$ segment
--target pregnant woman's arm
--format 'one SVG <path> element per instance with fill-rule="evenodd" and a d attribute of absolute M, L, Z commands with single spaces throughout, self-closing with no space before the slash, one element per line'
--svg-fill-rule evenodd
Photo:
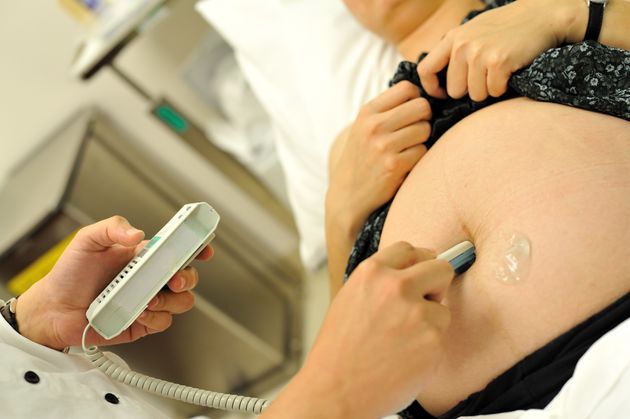
<path fill-rule="evenodd" d="M 326 237 L 329 269 L 331 278 L 331 296 L 335 295 L 342 284 L 343 274 L 352 245 L 361 226 L 371 212 L 392 198 L 405 177 L 427 150 L 423 143 L 432 131 L 428 122 L 431 116 L 431 110 L 427 100 L 419 97 L 419 89 L 407 81 L 394 86 L 363 106 L 355 122 L 335 143 L 331 151 L 329 187 L 326 198 Z"/>

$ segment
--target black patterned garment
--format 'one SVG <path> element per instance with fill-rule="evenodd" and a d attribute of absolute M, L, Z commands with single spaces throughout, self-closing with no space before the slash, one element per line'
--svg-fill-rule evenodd
<path fill-rule="evenodd" d="M 532 353 L 493 380 L 481 391 L 472 394 L 450 410 L 441 415 L 437 419 L 454 419 L 465 416 L 483 415 L 529 409 L 542 409 L 547 406 L 573 374 L 577 362 L 598 339 L 630 317 L 630 292 L 615 301 L 615 302 Z M 419 403 L 415 402 L 399 414 L 403 419 L 436 419 L 425 411 Z"/>
<path fill-rule="evenodd" d="M 615 116 L 630 121 L 630 52 L 622 49 L 608 47 L 592 41 L 588 41 L 550 49 L 537 57 L 531 65 L 513 74 L 509 81 L 508 92 L 499 98 L 490 98 L 481 102 L 474 102 L 468 96 L 461 99 L 437 99 L 428 96 L 421 86 L 416 69 L 417 63 L 402 61 L 389 86 L 407 79 L 420 88 L 421 95 L 430 102 L 433 116 L 431 120 L 432 132 L 425 144 L 429 149 L 451 127 L 470 114 L 494 103 L 519 96 L 541 101 L 557 103 Z M 532 377 L 544 376 L 544 366 L 548 361 L 531 366 L 527 360 L 520 361 L 515 367 L 499 377 L 483 391 L 474 395 L 440 418 L 447 418 L 496 413 L 512 410 L 544 407 L 557 393 L 573 371 L 580 356 L 573 356 L 562 363 L 563 370 L 555 374 L 563 379 L 553 381 L 553 385 L 544 386 L 534 399 L 521 398 L 529 389 L 520 393 L 514 389 L 521 378 L 513 376 L 514 369 L 521 371 L 524 362 L 530 365 Z M 359 263 L 370 256 L 378 250 L 382 229 L 392 201 L 389 201 L 371 214 L 365 222 L 354 244 L 345 272 L 346 280 Z M 415 401 L 411 406 L 399 414 L 405 419 L 422 418 L 433 418 Z M 508 4 L 510 0 L 491 1 L 485 10 L 472 12 L 465 21 L 485 11 Z M 533 354 L 533 359 L 541 359 L 559 342 L 553 341 Z M 514 401 L 520 397 L 521 403 L 493 404 L 489 394 L 497 398 L 502 394 Z M 445 85 L 446 69 L 438 75 L 441 85 Z M 625 307 L 630 306 L 630 298 L 625 296 Z M 557 349 L 561 351 L 572 351 L 571 346 Z M 417 62 L 422 60 L 426 54 L 422 54 Z"/>
<path fill-rule="evenodd" d="M 587 41 L 550 49 L 537 57 L 531 65 L 513 74 L 509 81 L 508 92 L 499 98 L 489 98 L 481 102 L 472 101 L 468 96 L 460 99 L 438 99 L 428 96 L 422 87 L 416 70 L 417 64 L 406 61 L 400 63 L 396 73 L 391 80 L 390 86 L 406 79 L 419 87 L 422 96 L 428 100 L 431 106 L 433 116 L 431 120 L 432 132 L 425 144 L 429 149 L 451 127 L 470 114 L 494 103 L 519 96 L 541 101 L 557 103 L 615 116 L 630 121 L 630 51 L 605 46 L 593 41 Z M 346 279 L 359 263 L 377 250 L 381 232 L 391 201 L 370 214 L 358 236 L 351 253 L 345 274 Z M 486 10 L 509 3 L 509 1 L 491 3 Z M 440 84 L 445 85 L 446 69 L 439 74 Z M 427 55 L 423 53 L 420 57 L 420 61 Z M 470 15 L 476 15 L 481 12 L 474 12 Z"/>

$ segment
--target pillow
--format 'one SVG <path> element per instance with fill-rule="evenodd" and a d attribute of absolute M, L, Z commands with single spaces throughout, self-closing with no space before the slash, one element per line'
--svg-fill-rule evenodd
<path fill-rule="evenodd" d="M 340 131 L 353 121 L 361 105 L 385 89 L 401 58 L 395 48 L 360 26 L 339 0 L 203 0 L 197 3 L 197 9 L 234 49 L 241 69 L 271 120 L 279 161 L 285 173 L 287 193 L 300 237 L 300 251 L 302 262 L 307 269 L 314 270 L 325 261 L 324 200 L 327 184 L 327 163 L 330 146 Z"/>

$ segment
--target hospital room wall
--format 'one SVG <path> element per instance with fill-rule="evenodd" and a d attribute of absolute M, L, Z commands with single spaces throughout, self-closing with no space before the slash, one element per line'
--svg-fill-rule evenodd
<path fill-rule="evenodd" d="M 69 76 L 68 71 L 71 58 L 82 28 L 61 10 L 56 1 L 37 1 L 35 6 L 32 2 L 1 0 L 0 5 L 0 49 L 4 52 L 0 72 L 1 95 L 0 104 L 0 179 L 4 179 L 8 170 L 22 159 L 32 150 L 76 109 L 94 99 L 94 92 Z"/>
<path fill-rule="evenodd" d="M 3 56 L 0 62 L 0 186 L 4 182 L 9 171 L 81 109 L 94 106 L 109 119 L 128 140 L 143 152 L 150 153 L 159 165 L 162 174 L 178 178 L 198 191 L 200 196 L 206 196 L 211 185 L 212 193 L 239 210 L 234 216 L 238 218 L 244 234 L 253 234 L 269 246 L 269 251 L 282 255 L 294 254 L 297 244 L 297 236 L 270 215 L 263 207 L 249 196 L 229 178 L 192 149 L 174 136 L 171 131 L 151 115 L 153 105 L 110 69 L 105 68 L 87 82 L 82 82 L 70 76 L 70 66 L 84 28 L 61 9 L 55 0 L 38 1 L 35 8 L 32 2 L 0 0 L 0 46 Z M 266 223 L 255 222 L 263 217 Z"/>
<path fill-rule="evenodd" d="M 148 116 L 148 106 L 141 97 L 111 71 L 105 69 L 86 84 L 70 76 L 70 65 L 84 28 L 63 11 L 56 0 L 37 1 L 36 7 L 33 2 L 0 0 L 0 49 L 3 53 L 0 66 L 0 185 L 4 181 L 10 169 L 24 158 L 81 108 L 92 106 L 97 107 L 135 139 L 149 147 L 153 146 L 146 130 L 160 129 Z M 170 153 L 170 157 L 179 161 L 172 162 L 174 166 L 185 164 L 188 155 L 184 153 Z"/>

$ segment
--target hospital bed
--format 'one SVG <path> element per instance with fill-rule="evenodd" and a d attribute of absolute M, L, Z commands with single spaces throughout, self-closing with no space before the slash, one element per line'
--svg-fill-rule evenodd
<path fill-rule="evenodd" d="M 339 132 L 353 120 L 361 105 L 384 90 L 401 57 L 392 45 L 388 44 L 359 25 L 340 0 L 265 0 L 200 0 L 195 7 L 233 49 L 241 71 L 256 97 L 268 115 L 274 136 L 274 143 L 280 165 L 284 171 L 289 202 L 299 232 L 301 260 L 307 269 L 314 270 L 325 262 L 324 217 L 324 198 L 327 185 L 327 161 L 330 145 Z"/>

